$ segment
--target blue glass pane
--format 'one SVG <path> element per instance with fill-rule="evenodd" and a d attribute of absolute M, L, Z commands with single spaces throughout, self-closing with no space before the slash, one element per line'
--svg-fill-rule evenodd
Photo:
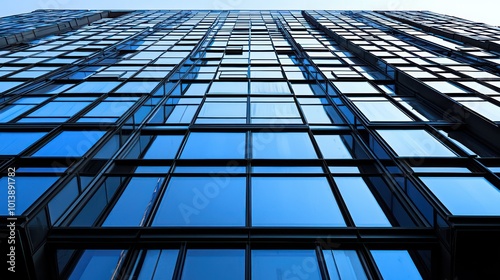
<path fill-rule="evenodd" d="M 304 132 L 275 133 L 273 132 L 258 132 L 256 133 L 252 133 L 252 157 L 260 159 L 313 159 L 318 157 L 315 151 L 310 138 L 308 134 Z"/>
<path fill-rule="evenodd" d="M 162 279 L 172 279 L 174 271 L 178 256 L 178 250 L 172 249 L 166 249 L 164 250 L 148 250 L 145 257 L 144 262 L 140 270 L 138 278 L 139 280 Z"/>
<path fill-rule="evenodd" d="M 246 167 L 244 166 L 236 166 L 229 165 L 225 166 L 176 166 L 175 171 L 175 173 L 209 173 L 215 175 L 227 174 L 244 173 L 246 172 Z"/>
<path fill-rule="evenodd" d="M 359 280 L 368 279 L 362 265 L 358 255 L 355 250 L 323 250 L 323 254 L 327 268 L 330 280 L 351 279 L 357 279 Z"/>
<path fill-rule="evenodd" d="M 125 113 L 131 106 L 135 104 L 134 102 L 102 102 L 86 114 L 84 115 L 87 117 L 119 117 Z"/>
<path fill-rule="evenodd" d="M 111 279 L 118 265 L 118 262 L 123 251 L 119 250 L 86 250 L 82 255 L 79 260 L 76 266 L 70 276 L 68 280 L 95 280 L 97 275 L 102 279 Z"/>
<path fill-rule="evenodd" d="M 328 182 L 325 177 L 253 177 L 252 182 L 252 226 L 317 226 L 322 227 L 345 226 L 345 222 L 339 209 Z"/>
<path fill-rule="evenodd" d="M 135 173 L 165 173 L 165 174 L 169 172 L 170 168 L 169 166 L 138 166 L 135 171 Z"/>
<path fill-rule="evenodd" d="M 150 82 L 145 81 L 141 82 L 129 82 L 125 84 L 117 90 L 116 89 L 116 93 L 149 93 L 160 83 L 158 82 Z"/>
<path fill-rule="evenodd" d="M 242 177 L 173 177 L 170 181 L 163 197 L 157 213 L 153 222 L 153 226 L 245 226 L 246 202 L 246 179 Z"/>
<path fill-rule="evenodd" d="M 259 280 L 274 280 L 295 279 L 322 280 L 316 255 L 314 250 L 252 250 L 251 255 L 252 259 L 251 261 L 252 265 L 251 269 L 252 275 L 252 279 Z"/>
<path fill-rule="evenodd" d="M 489 215 L 496 216 L 500 215 L 500 190 L 491 184 L 489 181 L 482 177 L 419 177 L 433 193 L 453 215 Z"/>
<path fill-rule="evenodd" d="M 8 197 L 8 187 L 10 182 L 15 188 L 15 206 L 13 210 L 16 215 L 20 215 L 38 199 L 59 177 L 26 177 L 16 176 L 14 181 L 8 179 L 8 177 L 4 177 L 0 178 L 0 183 L 4 191 L 0 191 L 0 201 L 3 201 L 5 206 L 0 208 L 0 215 L 5 215 L 9 214 L 8 201 L 12 201 L 13 199 Z"/>
<path fill-rule="evenodd" d="M 356 226 L 377 227 L 390 227 L 391 225 L 375 198 L 362 178 L 358 177 L 336 177 L 334 179 L 348 208 L 350 214 L 353 219 Z"/>
<path fill-rule="evenodd" d="M 181 155 L 181 158 L 186 159 L 241 159 L 245 157 L 246 135 L 245 133 L 217 133 L 213 132 L 209 133 L 199 132 L 192 132 L 189 136 L 186 144 Z"/>
<path fill-rule="evenodd" d="M 407 251 L 377 250 L 370 250 L 371 253 L 374 259 L 379 271 L 382 276 L 384 280 L 398 280 L 402 279 L 409 280 L 413 280 L 422 279 L 412 259 Z"/>
<path fill-rule="evenodd" d="M 0 155 L 17 155 L 28 147 L 36 141 L 43 137 L 47 133 L 43 132 L 0 132 L 0 138 L 2 142 L 0 146 Z"/>
<path fill-rule="evenodd" d="M 113 82 L 108 81 L 104 82 L 84 82 L 66 91 L 68 93 L 107 93 L 109 92 L 118 85 L 121 83 L 119 82 Z"/>
<path fill-rule="evenodd" d="M 0 122 L 6 122 L 10 121 L 15 118 L 36 106 L 34 105 L 15 105 L 11 106 L 5 107 L 0 110 Z"/>
<path fill-rule="evenodd" d="M 32 155 L 35 156 L 40 156 L 79 157 L 85 154 L 105 133 L 104 131 L 63 131 L 48 143 Z"/>
<path fill-rule="evenodd" d="M 291 92 L 287 82 L 252 82 L 251 85 L 251 93 L 276 94 L 290 94 Z"/>
<path fill-rule="evenodd" d="M 10 89 L 15 87 L 23 83 L 24 82 L 11 82 L 3 81 L 1 82 L 0 83 L 0 94 L 5 92 Z"/>
<path fill-rule="evenodd" d="M 333 82 L 333 83 L 338 90 L 343 93 L 347 94 L 354 93 L 352 94 L 361 93 L 368 93 L 373 94 L 380 93 L 379 91 L 368 82 L 353 82 L 343 81 L 341 82 Z"/>
<path fill-rule="evenodd" d="M 70 117 L 80 111 L 92 102 L 53 102 L 47 104 L 27 116 L 32 117 L 44 117 L 51 116 Z"/>
<path fill-rule="evenodd" d="M 342 140 L 341 136 L 337 135 L 315 135 L 314 137 L 321 150 L 322 155 L 326 159 L 353 159 L 349 151 Z"/>
<path fill-rule="evenodd" d="M 421 156 L 438 157 L 456 157 L 456 154 L 454 153 L 440 142 L 428 132 L 424 130 L 384 130 L 378 129 L 377 131 L 396 153 L 398 156 L 409 157 Z"/>
<path fill-rule="evenodd" d="M 322 167 L 318 166 L 255 166 L 253 167 L 252 168 L 252 172 L 255 173 L 282 173 L 286 174 L 301 173 L 323 173 L 323 171 Z"/>
<path fill-rule="evenodd" d="M 240 94 L 244 94 L 248 93 L 248 83 L 246 82 L 213 82 L 210 87 L 209 93 L 215 93 Z"/>
<path fill-rule="evenodd" d="M 241 280 L 245 279 L 245 250 L 233 249 L 218 249 L 206 250 L 200 249 L 190 249 L 187 252 L 181 279 L 184 280 L 225 280 Z"/>
<path fill-rule="evenodd" d="M 132 178 L 124 191 L 104 222 L 102 226 L 138 226 L 143 225 L 149 210 L 163 181 L 163 178 L 153 178 L 141 177 L 139 178 Z"/>
<path fill-rule="evenodd" d="M 144 156 L 144 159 L 173 159 L 176 155 L 182 141 L 184 137 L 181 135 L 160 135 L 156 137 L 156 138 L 149 148 Z"/>

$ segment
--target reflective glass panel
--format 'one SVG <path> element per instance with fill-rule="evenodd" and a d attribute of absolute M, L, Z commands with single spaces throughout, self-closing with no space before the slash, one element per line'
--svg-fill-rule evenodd
<path fill-rule="evenodd" d="M 335 177 L 334 180 L 347 206 L 356 226 L 365 227 L 390 227 L 391 225 L 375 198 L 363 179 L 359 177 Z"/>
<path fill-rule="evenodd" d="M 251 181 L 252 183 L 252 226 L 314 226 L 318 227 L 345 226 L 345 223 L 339 209 L 328 182 L 325 177 L 253 177 Z"/>
<path fill-rule="evenodd" d="M 28 147 L 36 141 L 43 137 L 47 133 L 43 132 L 0 132 L 0 138 L 2 142 L 0 146 L 0 155 L 17 155 Z"/>
<path fill-rule="evenodd" d="M 116 250 L 85 250 L 71 274 L 69 278 L 71 280 L 95 280 L 97 275 L 99 275 L 99 278 L 106 279 L 111 279 L 117 268 L 121 256 L 126 251 Z"/>
<path fill-rule="evenodd" d="M 52 156 L 56 157 L 58 156 L 62 157 L 66 156 L 71 157 L 79 157 L 84 155 L 105 133 L 104 131 L 64 131 L 58 135 L 33 154 L 33 156 Z"/>
<path fill-rule="evenodd" d="M 323 255 L 327 268 L 330 280 L 353 279 L 363 280 L 364 279 L 368 279 L 362 265 L 358 255 L 355 250 L 323 250 Z"/>
<path fill-rule="evenodd" d="M 370 250 L 371 253 L 374 259 L 378 269 L 384 280 L 401 280 L 399 279 L 413 280 L 422 279 L 422 278 L 411 257 L 407 251 L 401 250 Z"/>
<path fill-rule="evenodd" d="M 378 129 L 377 131 L 396 153 L 398 156 L 407 157 L 416 157 L 420 156 L 437 157 L 454 157 L 457 155 L 454 153 L 440 142 L 432 135 L 428 132 L 424 130 L 384 130 Z"/>
<path fill-rule="evenodd" d="M 295 279 L 322 280 L 316 255 L 315 250 L 252 250 L 251 255 L 252 260 L 251 265 L 252 279 L 259 280 L 274 280 Z"/>
<path fill-rule="evenodd" d="M 264 132 L 252 133 L 252 157 L 262 159 L 310 159 L 317 158 L 317 155 L 315 151 L 310 138 L 308 134 L 304 132 L 288 132 L 284 133 Z"/>
<path fill-rule="evenodd" d="M 173 177 L 169 183 L 153 222 L 153 226 L 245 226 L 246 200 L 246 180 L 242 177 L 217 177 Z"/>
<path fill-rule="evenodd" d="M 483 177 L 419 177 L 425 184 L 453 215 L 489 215 L 496 216 L 500 215 L 500 190 Z"/>
<path fill-rule="evenodd" d="M 104 222 L 102 226 L 139 226 L 143 225 L 156 196 L 163 181 L 163 178 L 135 177 L 137 178 L 132 178 Z"/>
<path fill-rule="evenodd" d="M 206 132 L 192 132 L 189 136 L 182 152 L 181 158 L 186 159 L 240 159 L 245 157 L 246 135 L 245 133 L 228 133 Z"/>
<path fill-rule="evenodd" d="M 0 193 L 0 201 L 4 202 L 5 206 L 0 208 L 0 215 L 8 215 L 11 209 L 16 215 L 20 215 L 38 199 L 59 177 L 31 177 L 15 176 L 12 181 L 7 179 L 10 178 L 6 176 L 1 178 L 0 179 L 0 183 L 3 189 Z M 8 190 L 9 185 L 15 186 L 15 197 L 9 197 Z M 9 201 L 14 201 L 14 208 L 9 208 Z"/>
<path fill-rule="evenodd" d="M 241 249 L 189 249 L 187 252 L 181 279 L 184 280 L 196 280 L 200 279 L 213 280 L 245 280 L 245 250 Z"/>

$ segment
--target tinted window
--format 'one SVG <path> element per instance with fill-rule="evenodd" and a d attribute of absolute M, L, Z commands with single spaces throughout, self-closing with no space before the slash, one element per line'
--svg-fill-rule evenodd
<path fill-rule="evenodd" d="M 172 249 L 167 249 L 163 250 L 148 250 L 144 259 L 138 278 L 140 280 L 147 280 L 172 279 L 178 255 L 178 250 Z"/>
<path fill-rule="evenodd" d="M 102 226 L 140 226 L 144 225 L 145 220 L 155 198 L 155 194 L 159 192 L 163 178 L 132 178 L 126 187 L 126 188 L 104 222 Z"/>
<path fill-rule="evenodd" d="M 371 253 L 374 259 L 378 269 L 382 276 L 385 280 L 416 279 L 422 279 L 419 272 L 409 254 L 407 251 L 374 250 L 370 250 Z"/>
<path fill-rule="evenodd" d="M 327 159 L 351 159 L 352 157 L 349 151 L 342 140 L 341 136 L 337 135 L 315 135 L 314 137 L 317 143 L 321 150 L 323 157 Z"/>
<path fill-rule="evenodd" d="M 251 179 L 252 187 L 252 226 L 321 226 L 346 226 L 338 206 L 326 178 L 322 177 L 255 177 Z"/>
<path fill-rule="evenodd" d="M 375 198 L 362 178 L 358 177 L 336 177 L 334 179 L 337 186 L 340 191 L 343 198 L 353 219 L 356 226 L 371 226 L 375 227 L 379 226 L 386 227 L 390 227 L 391 225 Z"/>
<path fill-rule="evenodd" d="M 428 132 L 424 130 L 379 130 L 377 131 L 396 153 L 398 156 L 407 157 L 423 156 L 436 157 L 455 157 L 456 155 Z"/>
<path fill-rule="evenodd" d="M 500 215 L 500 190 L 494 186 L 483 177 L 419 177 L 433 193 L 453 215 L 491 215 L 496 216 Z"/>
<path fill-rule="evenodd" d="M 15 194 L 15 214 L 20 215 L 38 199 L 59 177 L 26 177 L 16 176 L 14 184 L 16 193 Z M 8 198 L 8 189 L 9 183 L 14 182 L 8 180 L 8 176 L 0 178 L 0 183 L 4 191 L 0 192 L 0 201 L 3 201 L 5 206 L 0 208 L 0 215 L 5 215 L 9 214 L 8 203 L 9 199 L 11 201 L 13 200 Z"/>
<path fill-rule="evenodd" d="M 184 137 L 181 135 L 158 135 L 154 141 L 148 149 L 144 157 L 146 159 L 173 159 L 176 155 L 182 141 Z"/>
<path fill-rule="evenodd" d="M 79 260 L 76 266 L 72 272 L 69 278 L 71 280 L 95 280 L 97 275 L 103 279 L 111 279 L 118 265 L 121 255 L 126 251 L 116 250 L 86 250 L 82 255 Z"/>
<path fill-rule="evenodd" d="M 187 252 L 181 279 L 184 280 L 195 280 L 199 279 L 216 280 L 241 280 L 245 279 L 245 250 L 240 250 L 236 249 L 230 250 L 218 249 L 220 250 L 196 249 L 190 249 Z"/>
<path fill-rule="evenodd" d="M 295 279 L 322 280 L 316 255 L 314 250 L 252 250 L 251 256 L 252 258 L 252 265 L 251 269 L 252 275 L 252 279 L 259 280 L 274 280 Z"/>
<path fill-rule="evenodd" d="M 245 226 L 246 202 L 246 179 L 242 177 L 173 177 L 169 183 L 153 222 L 153 226 Z"/>
<path fill-rule="evenodd" d="M 208 133 L 200 132 L 192 132 L 189 136 L 186 144 L 181 155 L 181 158 L 188 159 L 239 159 L 245 157 L 245 153 L 246 133 L 220 133 L 212 132 Z"/>
<path fill-rule="evenodd" d="M 63 157 L 67 156 L 72 157 L 77 157 L 82 156 L 106 133 L 103 131 L 64 131 L 53 139 L 32 155 L 35 156 L 58 156 Z"/>
<path fill-rule="evenodd" d="M 362 265 L 358 255 L 356 251 L 352 250 L 323 250 L 323 254 L 327 268 L 330 280 L 351 279 L 368 279 Z"/>
<path fill-rule="evenodd" d="M 0 132 L 0 138 L 2 142 L 0 146 L 0 155 L 16 155 L 20 153 L 36 141 L 43 137 L 47 133 L 43 132 Z"/>
<path fill-rule="evenodd" d="M 315 151 L 310 138 L 308 134 L 304 132 L 291 132 L 285 133 L 263 132 L 258 132 L 256 133 L 252 133 L 252 154 L 253 158 L 270 159 L 313 159 L 318 157 Z"/>

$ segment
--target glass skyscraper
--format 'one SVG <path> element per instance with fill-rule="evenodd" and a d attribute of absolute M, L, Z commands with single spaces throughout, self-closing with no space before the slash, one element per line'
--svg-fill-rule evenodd
<path fill-rule="evenodd" d="M 500 256 L 500 28 L 426 11 L 126 11 L 86 11 L 40 10 L 32 13 L 0 18 L 0 236 L 3 279 L 215 279 L 220 280 L 357 279 L 498 279 Z"/>

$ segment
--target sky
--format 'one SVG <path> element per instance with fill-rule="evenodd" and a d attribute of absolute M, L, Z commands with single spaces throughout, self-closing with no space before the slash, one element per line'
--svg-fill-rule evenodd
<path fill-rule="evenodd" d="M 256 10 L 277 9 L 289 10 L 293 9 L 350 10 L 429 10 L 468 19 L 493 25 L 500 26 L 500 18 L 498 14 L 498 0 L 342 0 L 217 0 L 118 0 L 19 0 L 15 1 L 9 0 L 0 0 L 1 7 L 0 16 L 4 16 L 28 12 L 39 9 L 165 9 L 223 9 L 227 10 L 236 9 L 252 9 Z"/>

